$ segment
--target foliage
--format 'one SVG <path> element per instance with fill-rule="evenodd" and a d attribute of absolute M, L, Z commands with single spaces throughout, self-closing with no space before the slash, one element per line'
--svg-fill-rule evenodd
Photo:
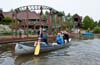
<path fill-rule="evenodd" d="M 94 27 L 95 27 L 99 24 L 98 23 L 96 20 L 94 23 Z"/>
<path fill-rule="evenodd" d="M 94 22 L 94 20 L 88 16 L 85 16 L 84 20 L 83 18 L 83 28 L 87 30 L 88 28 L 93 29 L 95 25 Z"/>
<path fill-rule="evenodd" d="M 12 32 L 8 31 L 0 31 L 0 35 L 12 35 Z"/>
<path fill-rule="evenodd" d="M 98 25 L 100 28 L 100 21 L 99 19 Z"/>
<path fill-rule="evenodd" d="M 93 31 L 95 33 L 100 33 L 100 27 L 98 26 L 96 26 Z"/>
<path fill-rule="evenodd" d="M 0 22 L 0 24 L 7 25 L 9 25 L 12 21 L 10 17 L 7 17 L 3 18 Z"/>
<path fill-rule="evenodd" d="M 28 34 L 32 34 L 31 35 L 35 33 L 33 31 L 29 29 L 28 32 Z"/>
<path fill-rule="evenodd" d="M 62 24 L 64 21 L 63 20 L 63 16 L 66 14 L 63 12 L 58 12 L 57 15 L 59 24 L 62 26 Z"/>
<path fill-rule="evenodd" d="M 71 18 L 68 25 L 69 25 L 69 29 L 71 30 L 74 26 L 73 17 L 71 17 Z"/>
<path fill-rule="evenodd" d="M 63 22 L 62 25 L 63 30 L 66 30 L 67 24 L 67 22 Z"/>
<path fill-rule="evenodd" d="M 56 14 L 60 17 L 64 16 L 64 12 L 59 12 Z"/>
<path fill-rule="evenodd" d="M 65 20 L 68 21 L 69 21 L 71 17 L 70 13 L 69 12 L 67 16 L 65 16 Z"/>
<path fill-rule="evenodd" d="M 15 22 L 10 23 L 10 25 L 9 25 L 11 29 L 17 29 L 19 26 L 19 22 L 17 21 L 18 22 L 13 21 Z"/>
<path fill-rule="evenodd" d="M 43 17 L 42 15 L 43 19 L 43 20 L 47 20 L 48 18 L 49 12 L 47 10 L 44 15 L 43 13 Z"/>
<path fill-rule="evenodd" d="M 73 23 L 74 20 L 70 13 L 69 12 L 67 16 L 65 16 L 65 19 L 67 23 L 67 30 L 70 31 L 71 31 L 74 26 L 74 21 Z"/>

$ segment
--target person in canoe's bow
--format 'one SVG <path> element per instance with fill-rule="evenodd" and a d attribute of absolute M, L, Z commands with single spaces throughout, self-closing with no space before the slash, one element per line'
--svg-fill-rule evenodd
<path fill-rule="evenodd" d="M 56 37 L 56 41 L 59 45 L 63 45 L 64 44 L 64 40 L 62 34 L 63 33 L 58 33 Z"/>

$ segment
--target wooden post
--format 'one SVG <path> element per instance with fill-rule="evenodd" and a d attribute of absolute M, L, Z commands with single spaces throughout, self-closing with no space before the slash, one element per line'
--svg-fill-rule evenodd
<path fill-rule="evenodd" d="M 27 5 L 26 14 L 26 28 L 27 38 L 28 36 L 28 26 L 29 28 L 28 24 L 29 26 L 28 21 L 29 16 L 28 13 L 29 10 Z"/>
<path fill-rule="evenodd" d="M 41 10 L 40 15 L 40 27 L 42 27 L 42 18 L 43 10 L 42 12 L 43 9 L 41 5 L 40 10 Z"/>

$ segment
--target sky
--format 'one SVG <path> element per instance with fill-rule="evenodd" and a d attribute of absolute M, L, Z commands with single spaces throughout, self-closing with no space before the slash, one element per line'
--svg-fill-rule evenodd
<path fill-rule="evenodd" d="M 70 14 L 73 15 L 76 13 L 83 17 L 87 15 L 94 19 L 96 21 L 100 20 L 100 15 L 99 11 L 100 13 L 100 8 L 99 3 L 100 5 L 100 0 L 0 0 L 0 8 L 2 8 L 2 10 L 6 12 L 7 11 L 11 11 L 9 10 L 14 9 L 22 6 L 29 5 L 44 5 L 49 6 L 59 11 L 64 11 L 67 16 L 68 13 L 72 13 Z"/>

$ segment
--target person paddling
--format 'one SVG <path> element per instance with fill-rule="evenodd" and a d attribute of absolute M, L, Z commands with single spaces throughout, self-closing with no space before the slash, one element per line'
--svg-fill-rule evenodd
<path fill-rule="evenodd" d="M 43 29 L 42 36 L 41 35 L 42 41 L 43 42 L 45 42 L 48 46 L 48 34 L 46 30 L 47 29 Z"/>

